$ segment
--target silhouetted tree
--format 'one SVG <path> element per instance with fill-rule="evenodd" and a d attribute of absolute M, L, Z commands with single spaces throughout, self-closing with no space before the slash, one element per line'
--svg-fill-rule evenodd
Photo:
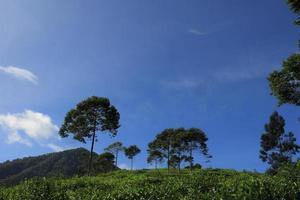
<path fill-rule="evenodd" d="M 189 153 L 188 154 L 186 157 L 186 161 L 190 163 L 190 169 L 193 169 L 193 163 L 194 159 L 193 152 L 196 150 L 200 151 L 207 159 L 210 159 L 212 156 L 208 154 L 208 148 L 206 143 L 208 140 L 207 136 L 206 135 L 201 129 L 195 128 L 192 128 L 185 130 L 185 134 L 183 136 L 183 141 L 185 146 L 185 150 Z"/>
<path fill-rule="evenodd" d="M 199 129 L 195 128 L 188 129 L 180 128 L 175 129 L 166 129 L 157 135 L 153 141 L 148 144 L 148 160 L 151 160 L 151 152 L 155 152 L 159 153 L 160 159 L 161 162 L 165 160 L 167 161 L 168 171 L 169 171 L 170 166 L 178 168 L 180 171 L 181 162 L 185 161 L 190 163 L 190 168 L 192 169 L 193 162 L 194 158 L 193 155 L 193 151 L 198 150 L 208 159 L 212 157 L 208 153 L 208 148 L 206 143 L 208 139 L 207 138 L 205 133 Z"/>
<path fill-rule="evenodd" d="M 167 165 L 168 171 L 169 173 L 170 165 L 171 151 L 172 147 L 171 146 L 174 138 L 173 138 L 175 131 L 174 129 L 166 129 L 161 132 L 162 133 L 157 134 L 154 140 L 148 144 L 148 152 L 155 151 L 159 151 L 162 158 L 162 161 L 165 160 L 167 161 Z"/>
<path fill-rule="evenodd" d="M 104 150 L 113 154 L 114 154 L 115 158 L 115 165 L 118 166 L 117 163 L 118 165 L 118 155 L 120 151 L 124 151 L 124 148 L 122 143 L 120 142 L 116 142 L 110 145 L 106 148 Z"/>
<path fill-rule="evenodd" d="M 283 63 L 281 70 L 276 70 L 271 73 L 268 78 L 271 90 L 271 94 L 275 96 L 278 100 L 279 106 L 286 103 L 293 104 L 299 107 L 300 103 L 300 54 L 296 53 L 287 58 Z M 286 0 L 291 10 L 299 16 L 300 12 L 300 0 Z M 300 16 L 295 22 L 298 25 L 300 25 Z M 298 46 L 300 43 L 298 40 Z"/>
<path fill-rule="evenodd" d="M 155 169 L 157 169 L 158 162 L 159 163 L 163 162 L 163 157 L 161 153 L 162 152 L 157 151 L 159 150 L 154 150 L 148 149 L 147 152 L 148 150 L 148 155 L 147 162 L 149 163 L 153 163 L 153 161 L 155 165 Z"/>
<path fill-rule="evenodd" d="M 133 168 L 133 159 L 136 155 L 140 153 L 141 151 L 136 145 L 132 145 L 127 148 L 125 148 L 125 154 L 131 161 L 131 171 Z"/>
<path fill-rule="evenodd" d="M 73 138 L 81 142 L 86 143 L 86 138 L 92 138 L 92 142 L 91 146 L 89 166 L 89 175 L 90 173 L 92 164 L 93 156 L 93 152 L 94 144 L 97 132 L 109 132 L 113 136 L 117 135 L 117 130 L 120 126 L 119 121 L 120 116 L 116 108 L 112 105 L 110 103 L 109 99 L 100 97 L 92 96 L 83 101 L 76 105 L 76 108 L 72 109 L 67 113 L 65 117 L 64 122 L 59 131 L 60 137 L 67 137 L 71 134 L 73 134 Z"/>
<path fill-rule="evenodd" d="M 272 95 L 276 96 L 279 102 L 279 106 L 285 103 L 293 104 L 299 107 L 300 103 L 300 54 L 293 54 L 295 55 L 290 56 L 287 60 L 283 62 L 282 69 L 279 71 L 275 71 L 270 74 L 268 78 L 270 87 L 272 91 Z"/>
<path fill-rule="evenodd" d="M 268 171 L 273 174 L 276 173 L 277 169 L 284 164 L 292 162 L 292 157 L 298 152 L 300 147 L 296 144 L 296 139 L 292 131 L 286 134 L 284 129 L 285 121 L 282 116 L 279 115 L 278 112 L 274 112 L 270 117 L 270 120 L 268 124 L 265 124 L 265 133 L 262 134 L 261 139 L 261 143 L 260 158 L 263 162 L 267 162 L 271 166 Z"/>
<path fill-rule="evenodd" d="M 184 140 L 186 132 L 187 131 L 183 128 L 178 128 L 180 129 L 174 129 L 174 133 L 172 137 L 173 139 L 171 143 L 171 155 L 172 153 L 171 160 L 172 166 L 176 168 L 177 168 L 180 172 L 182 160 L 183 161 L 187 159 L 186 150 L 187 152 L 187 147 L 185 144 Z"/>

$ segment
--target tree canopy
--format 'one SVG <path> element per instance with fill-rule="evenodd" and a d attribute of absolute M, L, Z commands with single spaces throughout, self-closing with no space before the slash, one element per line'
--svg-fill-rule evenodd
<path fill-rule="evenodd" d="M 202 153 L 208 159 L 212 157 L 208 153 L 208 148 L 206 143 L 208 139 L 205 133 L 200 129 L 194 128 L 188 129 L 180 128 L 175 129 L 164 129 L 161 133 L 157 134 L 154 140 L 148 144 L 148 162 L 151 163 L 155 161 L 157 165 L 158 160 L 160 162 L 167 161 L 168 170 L 171 166 L 180 169 L 182 162 L 189 162 L 191 170 L 193 166 L 194 157 L 193 152 L 197 150 Z"/>
<path fill-rule="evenodd" d="M 268 124 L 265 124 L 265 133 L 262 134 L 261 139 L 261 143 L 260 158 L 263 162 L 267 162 L 271 166 L 268 172 L 276 173 L 276 170 L 284 164 L 293 162 L 292 158 L 299 150 L 300 146 L 296 144 L 296 138 L 292 132 L 286 133 L 284 129 L 285 121 L 282 116 L 280 116 L 278 112 L 275 111 L 270 117 L 270 120 Z"/>
<path fill-rule="evenodd" d="M 296 13 L 299 13 L 300 11 L 300 0 L 287 0 L 288 5 L 289 5 L 291 10 Z"/>
<path fill-rule="evenodd" d="M 107 98 L 92 96 L 83 101 L 76 105 L 76 107 L 68 112 L 65 117 L 64 122 L 59 131 L 60 137 L 68 137 L 71 133 L 73 136 L 73 138 L 81 142 L 86 143 L 86 139 L 92 138 L 92 142 L 90 156 L 89 172 L 90 172 L 92 161 L 94 143 L 96 136 L 96 132 L 107 132 L 114 136 L 117 134 L 117 129 L 120 127 L 119 122 L 120 115 L 116 108 L 112 105 L 110 103 L 109 99 Z"/>
<path fill-rule="evenodd" d="M 103 150 L 105 150 L 105 151 L 109 152 L 115 156 L 115 164 L 117 167 L 118 161 L 118 155 L 120 151 L 124 151 L 124 148 L 122 143 L 120 142 L 116 142 L 111 144 Z"/>
<path fill-rule="evenodd" d="M 99 171 L 108 172 L 112 170 L 112 169 L 116 169 L 117 168 L 114 162 L 115 157 L 112 153 L 106 152 L 103 153 L 99 155 L 95 165 L 96 170 Z"/>
<path fill-rule="evenodd" d="M 286 61 L 283 62 L 282 69 L 279 71 L 275 71 L 270 74 L 268 78 L 271 90 L 272 90 L 272 95 L 276 96 L 278 100 L 279 105 L 281 105 L 285 103 L 293 104 L 299 107 L 300 103 L 300 54 L 293 54 L 293 55 L 289 57 Z"/>
<path fill-rule="evenodd" d="M 139 146 L 133 145 L 130 146 L 123 151 L 125 151 L 125 155 L 131 160 L 131 171 L 133 168 L 133 159 L 136 155 L 140 153 L 142 151 L 137 147 Z"/>

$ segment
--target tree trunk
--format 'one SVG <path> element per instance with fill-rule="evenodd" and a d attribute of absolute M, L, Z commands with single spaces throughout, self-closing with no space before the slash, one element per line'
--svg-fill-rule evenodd
<path fill-rule="evenodd" d="M 133 158 L 131 158 L 131 172 L 133 169 Z"/>
<path fill-rule="evenodd" d="M 88 173 L 89 177 L 91 174 L 91 169 L 93 157 L 93 152 L 95 137 L 96 131 L 94 131 L 92 139 L 92 142 L 90 154 L 89 166 Z"/>

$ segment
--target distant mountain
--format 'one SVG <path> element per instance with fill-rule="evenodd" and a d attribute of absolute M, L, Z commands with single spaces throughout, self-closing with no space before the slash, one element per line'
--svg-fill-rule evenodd
<path fill-rule="evenodd" d="M 78 148 L 55 153 L 45 154 L 40 156 L 32 157 L 27 157 L 10 161 L 7 161 L 3 163 L 0 163 L 0 183 L 5 184 L 14 184 L 19 182 L 25 179 L 36 177 L 46 177 L 57 176 L 70 177 L 76 175 L 83 175 L 87 174 L 88 166 L 89 155 L 89 151 L 83 148 Z M 100 157 L 95 153 L 94 156 L 94 163 L 93 172 L 96 173 L 111 171 L 118 168 L 112 163 L 108 163 L 102 164 L 96 160 Z M 96 166 L 101 165 L 103 166 Z"/>

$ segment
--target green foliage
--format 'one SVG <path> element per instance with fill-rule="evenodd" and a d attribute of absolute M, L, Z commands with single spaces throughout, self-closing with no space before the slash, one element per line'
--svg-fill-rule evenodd
<path fill-rule="evenodd" d="M 155 165 L 155 167 L 156 169 L 158 164 L 163 162 L 163 157 L 161 152 L 157 150 L 149 150 L 148 148 L 147 153 L 148 151 L 147 163 L 153 164 L 152 163 L 156 164 Z"/>
<path fill-rule="evenodd" d="M 136 155 L 140 153 L 141 151 L 136 145 L 132 145 L 130 146 L 124 150 L 125 154 L 131 161 L 131 169 L 133 169 L 133 159 Z"/>
<path fill-rule="evenodd" d="M 277 175 L 289 178 L 290 180 L 294 180 L 295 181 L 299 179 L 300 177 L 300 161 L 298 160 L 297 162 L 293 163 L 288 163 L 282 166 L 278 169 L 278 171 Z"/>
<path fill-rule="evenodd" d="M 109 99 L 100 97 L 92 96 L 81 102 L 77 104 L 76 108 L 72 109 L 67 113 L 63 124 L 60 129 L 59 134 L 63 137 L 67 137 L 71 134 L 73 134 L 74 139 L 85 143 L 87 138 L 93 137 L 94 133 L 98 131 L 109 131 L 113 135 L 117 134 L 117 129 L 120 127 L 119 122 L 120 115 L 115 107 L 111 105 Z"/>
<path fill-rule="evenodd" d="M 283 164 L 292 163 L 292 157 L 298 152 L 300 147 L 296 143 L 296 139 L 293 133 L 290 132 L 286 134 L 284 129 L 285 123 L 284 118 L 277 113 L 279 112 L 274 112 L 270 117 L 270 122 L 267 124 L 265 124 L 265 133 L 262 134 L 261 138 L 261 142 L 260 159 L 264 162 L 266 162 L 272 166 L 269 170 L 270 173 L 276 173 L 277 169 L 283 165 Z"/>
<path fill-rule="evenodd" d="M 93 177 L 85 177 L 66 179 L 47 179 L 29 180 L 17 186 L 8 188 L 3 186 L 0 190 L 0 199 L 11 200 L 78 200 L 154 200 L 158 199 L 163 200 L 177 199 L 180 200 L 211 200 L 215 199 L 232 200 L 254 200 L 252 199 L 267 200 L 297 199 L 300 195 L 300 179 L 292 180 L 283 176 L 271 176 L 254 173 L 238 172 L 230 170 L 196 170 L 192 171 L 186 170 L 182 170 L 181 174 L 177 173 L 172 173 L 168 175 L 166 170 L 144 170 L 131 172 L 125 171 L 118 171 L 111 173 Z"/>
<path fill-rule="evenodd" d="M 105 148 L 104 150 L 111 153 L 112 154 L 114 154 L 115 158 L 115 164 L 117 167 L 118 161 L 118 155 L 120 151 L 124 151 L 124 148 L 122 143 L 120 142 L 116 142 L 112 144 Z"/>
<path fill-rule="evenodd" d="M 291 10 L 295 13 L 299 15 L 300 11 L 300 0 L 287 0 L 287 2 Z M 295 20 L 295 24 L 300 25 L 300 19 L 299 17 Z"/>
<path fill-rule="evenodd" d="M 142 151 L 135 145 L 132 145 L 127 148 L 125 148 L 125 155 L 130 159 L 131 159 L 139 153 Z"/>
<path fill-rule="evenodd" d="M 300 11 L 300 0 L 287 0 L 288 4 L 289 5 L 291 10 L 296 13 L 299 13 Z"/>
<path fill-rule="evenodd" d="M 117 169 L 114 162 L 115 157 L 112 153 L 106 152 L 104 153 L 99 155 L 95 164 L 94 168 L 95 168 L 97 172 L 107 172 L 111 171 L 115 169 Z"/>
<path fill-rule="evenodd" d="M 72 109 L 67 113 L 65 117 L 64 122 L 59 131 L 60 137 L 67 137 L 71 134 L 73 134 L 73 138 L 81 142 L 85 143 L 87 138 L 92 138 L 91 150 L 90 154 L 89 167 L 89 174 L 91 171 L 92 164 L 93 158 L 93 150 L 94 144 L 96 137 L 96 133 L 99 131 L 103 132 L 108 131 L 111 135 L 115 136 L 117 133 L 117 129 L 120 127 L 119 122 L 120 115 L 116 108 L 112 105 L 110 103 L 109 99 L 101 97 L 92 96 L 83 101 L 76 105 L 76 108 Z"/>
<path fill-rule="evenodd" d="M 208 148 L 206 143 L 208 139 L 205 133 L 201 129 L 195 128 L 186 129 L 182 128 L 178 128 L 176 129 L 166 129 L 159 133 L 153 141 L 148 144 L 148 157 L 147 161 L 150 163 L 155 162 L 156 164 L 161 162 L 166 161 L 169 170 L 170 166 L 180 169 L 182 161 L 189 162 L 191 170 L 192 169 L 194 158 L 193 151 L 199 151 L 208 159 L 212 157 L 208 153 Z"/>
<path fill-rule="evenodd" d="M 279 71 L 275 71 L 270 74 L 268 78 L 270 87 L 272 91 L 272 95 L 276 96 L 280 105 L 284 104 L 285 103 L 293 104 L 299 106 L 300 104 L 300 54 L 292 54 L 287 60 L 283 62 L 282 69 Z"/>

